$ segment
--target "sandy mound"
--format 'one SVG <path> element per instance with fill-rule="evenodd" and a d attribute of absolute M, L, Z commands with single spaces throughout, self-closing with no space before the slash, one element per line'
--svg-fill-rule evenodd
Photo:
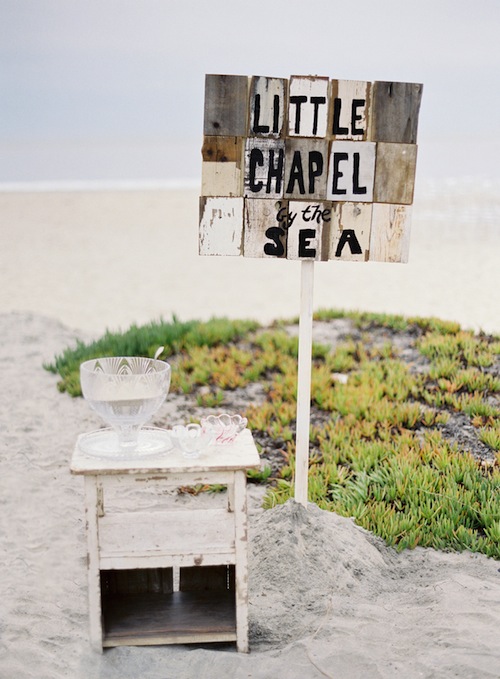
<path fill-rule="evenodd" d="M 251 654 L 239 655 L 230 647 L 169 647 L 112 649 L 99 656 L 88 645 L 82 482 L 69 474 L 69 462 L 77 434 L 96 428 L 98 422 L 83 401 L 59 394 L 55 387 L 57 378 L 43 370 L 42 364 L 75 340 L 76 334 L 55 321 L 31 314 L 0 314 L 2 386 L 0 401 L 1 480 L 0 511 L 0 678 L 63 679 L 125 679 L 260 678 L 313 679 L 320 676 L 340 679 L 420 677 L 483 679 L 500 677 L 498 633 L 500 626 L 500 564 L 483 556 L 448 554 L 420 549 L 398 555 L 351 521 L 323 511 L 312 505 L 306 509 L 292 502 L 263 513 L 253 509 L 251 515 L 250 568 L 250 614 Z"/>

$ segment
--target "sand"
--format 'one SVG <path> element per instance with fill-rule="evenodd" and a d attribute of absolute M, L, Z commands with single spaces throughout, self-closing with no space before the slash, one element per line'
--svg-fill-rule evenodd
<path fill-rule="evenodd" d="M 2 225 L 2 247 L 0 251 L 0 311 L 32 311 L 60 319 L 69 326 L 95 333 L 126 328 L 133 322 L 142 323 L 175 314 L 183 321 L 221 316 L 254 318 L 265 323 L 300 314 L 300 266 L 299 262 L 197 256 L 198 189 L 160 190 L 0 191 L 0 218 Z M 417 187 L 412 224 L 410 261 L 407 265 L 374 263 L 320 262 L 315 265 L 314 308 L 336 308 L 437 317 L 454 320 L 470 328 L 500 333 L 497 292 L 500 288 L 500 268 L 495 255 L 500 245 L 500 206 L 498 185 L 464 184 Z"/>
<path fill-rule="evenodd" d="M 100 655 L 92 651 L 88 643 L 86 569 L 82 479 L 69 474 L 69 462 L 77 434 L 94 429 L 98 423 L 83 400 L 57 393 L 56 378 L 41 366 L 78 337 L 85 338 L 85 332 L 74 332 L 59 321 L 35 313 L 0 313 L 2 388 L 0 402 L 1 484 L 0 621 L 0 678 L 5 679 L 134 679 L 253 678 L 314 679 L 327 676 L 337 679 L 391 678 L 484 679 L 500 677 L 500 563 L 479 555 L 443 553 L 420 549 L 398 555 L 353 522 L 322 511 L 311 505 L 306 509 L 291 502 L 264 513 L 259 508 L 259 495 L 252 490 L 250 522 L 250 655 L 238 654 L 230 647 L 167 647 L 111 649 Z"/>

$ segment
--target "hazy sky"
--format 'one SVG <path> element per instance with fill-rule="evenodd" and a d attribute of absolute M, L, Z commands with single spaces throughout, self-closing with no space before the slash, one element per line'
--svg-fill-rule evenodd
<path fill-rule="evenodd" d="M 407 81 L 424 83 L 419 132 L 419 173 L 425 176 L 500 174 L 496 160 L 500 153 L 497 125 L 500 120 L 500 0 L 343 0 L 211 0 L 0 0 L 0 181 L 88 179 L 156 179 L 195 178 L 199 175 L 205 73 L 232 73 L 282 76 L 316 74 L 342 79 Z"/>

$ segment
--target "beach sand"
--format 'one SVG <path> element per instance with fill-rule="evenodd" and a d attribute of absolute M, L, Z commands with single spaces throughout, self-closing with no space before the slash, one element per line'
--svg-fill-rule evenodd
<path fill-rule="evenodd" d="M 398 555 L 352 522 L 309 506 L 307 511 L 291 502 L 268 512 L 260 511 L 260 493 L 251 489 L 250 578 L 250 655 L 237 654 L 232 648 L 167 647 L 110 649 L 100 656 L 91 650 L 88 638 L 86 563 L 82 478 L 70 476 L 69 463 L 77 435 L 100 426 L 85 402 L 57 392 L 57 378 L 43 369 L 42 364 L 79 339 L 89 339 L 105 331 L 176 314 L 184 320 L 214 316 L 249 317 L 264 321 L 299 314 L 300 265 L 295 263 L 197 257 L 197 190 L 141 191 L 1 192 L 2 241 L 0 275 L 0 313 L 2 384 L 0 403 L 0 537 L 0 678 L 5 679 L 110 679 L 275 678 L 294 679 L 435 678 L 484 679 L 500 677 L 500 564 L 479 555 L 449 554 L 420 549 Z M 498 296 L 500 273 L 495 255 L 499 235 L 484 216 L 467 211 L 467 196 L 458 190 L 443 203 L 443 195 L 430 196 L 415 208 L 410 265 L 321 263 L 316 266 L 315 306 L 446 317 L 476 329 L 499 332 Z"/>
<path fill-rule="evenodd" d="M 132 322 L 143 323 L 176 314 L 181 320 L 206 319 L 215 316 L 255 319 L 264 322 L 298 316 L 300 309 L 300 263 L 235 257 L 201 257 L 197 255 L 198 189 L 160 190 L 136 190 L 124 191 L 98 190 L 64 191 L 0 191 L 0 216 L 2 223 L 2 247 L 0 251 L 0 311 L 32 311 L 63 320 L 66 325 L 97 334 L 127 328 Z M 315 264 L 314 308 L 334 308 L 439 317 L 456 321 L 475 330 L 500 333 L 498 298 L 500 275 L 496 254 L 500 245 L 500 192 L 494 187 L 448 185 L 418 189 L 413 214 L 409 264 L 319 262 Z"/>
<path fill-rule="evenodd" d="M 69 329 L 58 321 L 36 314 L 13 312 L 0 314 L 3 395 L 0 401 L 1 478 L 0 645 L 0 677 L 7 679 L 114 679 L 273 678 L 296 679 L 433 678 L 486 679 L 499 677 L 500 580 L 499 563 L 480 555 L 444 553 L 421 549 L 397 554 L 351 521 L 309 506 L 307 510 L 292 502 L 263 513 L 259 508 L 259 493 L 251 491 L 250 538 L 250 654 L 237 654 L 232 647 L 214 648 L 207 646 L 122 647 L 99 654 L 91 650 L 88 638 L 86 564 L 82 479 L 69 474 L 69 461 L 78 434 L 95 429 L 99 422 L 82 399 L 73 399 L 56 391 L 57 378 L 43 369 L 41 365 L 84 334 Z M 203 502 L 221 501 L 207 496 Z"/>

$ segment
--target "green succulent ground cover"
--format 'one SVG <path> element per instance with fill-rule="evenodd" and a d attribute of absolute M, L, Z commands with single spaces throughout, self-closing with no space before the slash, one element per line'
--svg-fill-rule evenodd
<path fill-rule="evenodd" d="M 348 516 L 399 550 L 417 545 L 439 549 L 472 550 L 500 560 L 500 338 L 464 331 L 457 324 L 431 319 L 331 311 L 321 311 L 314 318 L 326 325 L 340 319 L 349 320 L 351 331 L 332 343 L 313 344 L 309 486 L 309 499 L 322 508 Z M 261 387 L 259 398 L 249 397 L 241 414 L 246 415 L 263 458 L 261 471 L 248 473 L 251 481 L 267 484 L 266 508 L 293 497 L 298 342 L 284 321 L 265 329 L 252 322 L 216 319 L 207 323 L 174 321 L 157 323 L 116 334 L 108 333 L 96 343 L 68 349 L 46 368 L 61 374 L 60 390 L 79 395 L 79 363 L 88 358 L 107 355 L 153 355 L 159 345 L 166 347 L 163 357 L 173 366 L 171 392 L 191 396 L 194 408 L 231 410 L 233 398 L 257 382 Z M 473 432 L 464 444 L 459 433 L 464 422 Z"/>

